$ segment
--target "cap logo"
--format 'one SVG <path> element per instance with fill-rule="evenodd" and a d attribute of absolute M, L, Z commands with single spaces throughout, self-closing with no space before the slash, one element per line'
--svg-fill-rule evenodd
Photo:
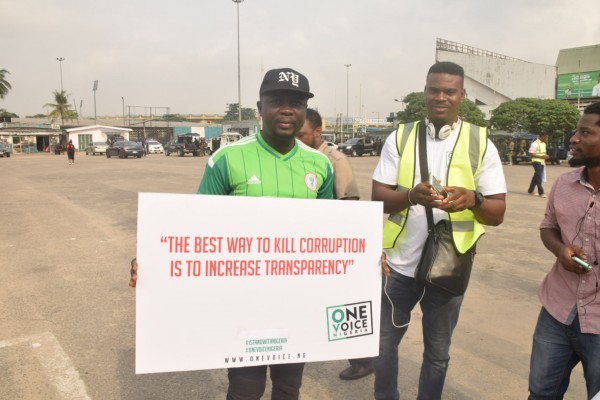
<path fill-rule="evenodd" d="M 292 85 L 298 87 L 299 77 L 299 75 L 295 74 L 292 72 L 279 72 L 279 78 L 278 82 L 284 82 L 282 81 L 290 82 L 290 80 Z"/>

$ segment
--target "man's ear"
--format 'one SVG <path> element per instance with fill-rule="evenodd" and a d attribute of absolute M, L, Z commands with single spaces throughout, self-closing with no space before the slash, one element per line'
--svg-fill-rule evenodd
<path fill-rule="evenodd" d="M 260 119 L 261 117 L 261 101 L 257 101 L 256 105 L 257 105 L 258 118 Z"/>
<path fill-rule="evenodd" d="M 322 126 L 318 126 L 320 127 L 317 127 L 314 131 L 315 136 L 319 138 L 321 138 L 322 128 Z"/>

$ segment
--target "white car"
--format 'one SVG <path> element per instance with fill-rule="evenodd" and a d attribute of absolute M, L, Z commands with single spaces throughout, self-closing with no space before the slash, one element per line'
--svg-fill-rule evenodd
<path fill-rule="evenodd" d="M 164 149 L 162 144 L 157 141 L 146 141 L 146 146 L 147 152 L 148 154 L 159 153 L 164 153 Z"/>

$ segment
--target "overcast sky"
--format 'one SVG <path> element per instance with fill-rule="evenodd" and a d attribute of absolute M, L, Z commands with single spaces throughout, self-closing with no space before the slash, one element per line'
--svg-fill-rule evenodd
<path fill-rule="evenodd" d="M 600 44 L 598 0 L 297 0 L 246 0 L 239 5 L 240 24 L 241 76 L 242 107 L 255 107 L 262 75 L 270 68 L 291 67 L 307 75 L 315 97 L 308 102 L 328 118 L 347 111 L 347 72 L 349 72 L 349 115 L 382 118 L 400 107 L 393 100 L 423 89 L 426 71 L 435 60 L 435 38 L 442 38 L 536 63 L 555 65 L 559 49 Z M 236 4 L 229 0 L 0 0 L 0 68 L 10 71 L 6 78 L 13 87 L 0 106 L 23 117 L 45 112 L 43 105 L 53 101 L 52 91 L 60 89 L 60 64 L 57 58 L 62 58 L 63 88 L 85 116 L 94 116 L 93 82 L 97 79 L 96 106 L 98 116 L 122 115 L 123 96 L 125 106 L 154 107 L 159 115 L 167 111 L 156 107 L 169 107 L 172 114 L 224 114 L 228 103 L 238 103 Z"/>

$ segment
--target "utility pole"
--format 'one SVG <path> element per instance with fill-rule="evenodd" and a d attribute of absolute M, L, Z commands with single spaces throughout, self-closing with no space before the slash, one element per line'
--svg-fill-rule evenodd
<path fill-rule="evenodd" d="M 97 125 L 97 121 L 96 106 L 96 93 L 98 86 L 98 80 L 94 80 L 93 90 L 94 94 L 94 124 Z"/>
<path fill-rule="evenodd" d="M 240 39 L 239 16 L 239 4 L 245 0 L 231 0 L 236 3 L 237 13 L 237 46 L 238 68 L 238 120 L 241 121 L 242 119 L 242 114 L 241 93 L 241 85 L 240 62 Z"/>
<path fill-rule="evenodd" d="M 62 64 L 62 60 L 63 61 L 66 59 L 62 57 L 60 57 L 55 59 L 58 61 L 59 61 L 60 75 L 60 83 L 61 91 L 60 95 L 62 96 L 64 95 L 63 86 Z M 61 125 L 64 125 L 64 111 L 61 107 Z"/>
<path fill-rule="evenodd" d="M 353 65 L 351 64 L 344 64 L 344 65 L 347 69 L 347 105 L 346 122 L 348 122 L 349 114 L 349 68 Z M 343 140 L 343 121 L 342 123 L 342 142 Z"/>

